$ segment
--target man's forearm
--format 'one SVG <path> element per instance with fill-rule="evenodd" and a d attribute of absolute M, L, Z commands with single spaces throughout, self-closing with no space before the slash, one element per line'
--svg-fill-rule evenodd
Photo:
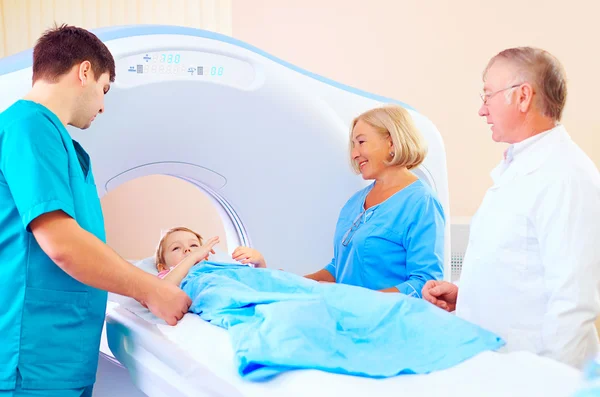
<path fill-rule="evenodd" d="M 143 301 L 156 282 L 161 282 L 157 278 L 125 261 L 109 247 L 93 235 L 80 227 L 76 221 L 61 212 L 43 215 L 32 222 L 31 229 L 38 243 L 48 256 L 62 269 L 68 274 L 84 284 L 103 290 L 131 297 Z"/>

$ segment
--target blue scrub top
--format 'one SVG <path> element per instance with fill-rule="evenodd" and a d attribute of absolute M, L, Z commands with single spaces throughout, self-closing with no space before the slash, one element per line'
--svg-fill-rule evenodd
<path fill-rule="evenodd" d="M 394 287 L 398 288 L 400 292 L 410 296 L 421 297 L 422 286 L 429 280 L 439 280 L 443 278 L 444 240 L 445 218 L 442 206 L 431 188 L 418 179 L 379 204 L 371 207 L 365 211 L 364 206 L 366 197 L 373 187 L 374 183 L 353 195 L 341 210 L 334 237 L 334 259 L 324 268 L 333 275 L 338 283 L 350 284 L 376 290 Z"/>
<path fill-rule="evenodd" d="M 88 155 L 78 143 L 72 139 L 58 117 L 44 106 L 22 99 L 0 114 L 0 300 L 1 304 L 0 327 L 0 390 L 14 390 L 18 370 L 22 379 L 21 384 L 22 389 L 65 389 L 85 387 L 94 383 L 97 365 L 100 340 L 106 305 L 106 292 L 82 284 L 63 271 L 41 249 L 29 228 L 30 222 L 44 213 L 61 210 L 75 219 L 82 228 L 105 242 L 103 217 Z"/>

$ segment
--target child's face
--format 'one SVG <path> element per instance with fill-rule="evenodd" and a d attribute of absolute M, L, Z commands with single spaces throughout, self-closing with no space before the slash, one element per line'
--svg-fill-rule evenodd
<path fill-rule="evenodd" d="M 199 249 L 200 243 L 197 237 L 192 233 L 185 231 L 176 231 L 167 236 L 163 242 L 163 255 L 165 263 L 164 264 L 167 269 L 177 265 L 179 263 L 191 252 Z"/>

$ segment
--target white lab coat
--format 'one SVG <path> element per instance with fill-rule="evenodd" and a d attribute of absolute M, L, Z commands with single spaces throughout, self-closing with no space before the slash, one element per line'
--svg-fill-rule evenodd
<path fill-rule="evenodd" d="M 464 258 L 456 310 L 456 315 L 496 333 L 506 341 L 505 351 L 527 350 L 580 368 L 599 347 L 594 321 L 600 313 L 600 174 L 591 160 L 570 138 L 563 126 L 559 126 L 510 147 L 505 158 L 491 174 L 494 184 L 487 192 L 480 207 L 472 220 L 468 247 Z"/>

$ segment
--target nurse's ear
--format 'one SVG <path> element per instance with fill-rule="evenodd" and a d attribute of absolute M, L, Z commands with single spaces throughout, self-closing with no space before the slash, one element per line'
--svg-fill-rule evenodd
<path fill-rule="evenodd" d="M 79 71 L 78 76 L 81 83 L 81 86 L 83 86 L 87 83 L 90 78 L 92 78 L 93 73 L 91 69 L 91 63 L 88 61 L 83 61 L 79 66 Z"/>

